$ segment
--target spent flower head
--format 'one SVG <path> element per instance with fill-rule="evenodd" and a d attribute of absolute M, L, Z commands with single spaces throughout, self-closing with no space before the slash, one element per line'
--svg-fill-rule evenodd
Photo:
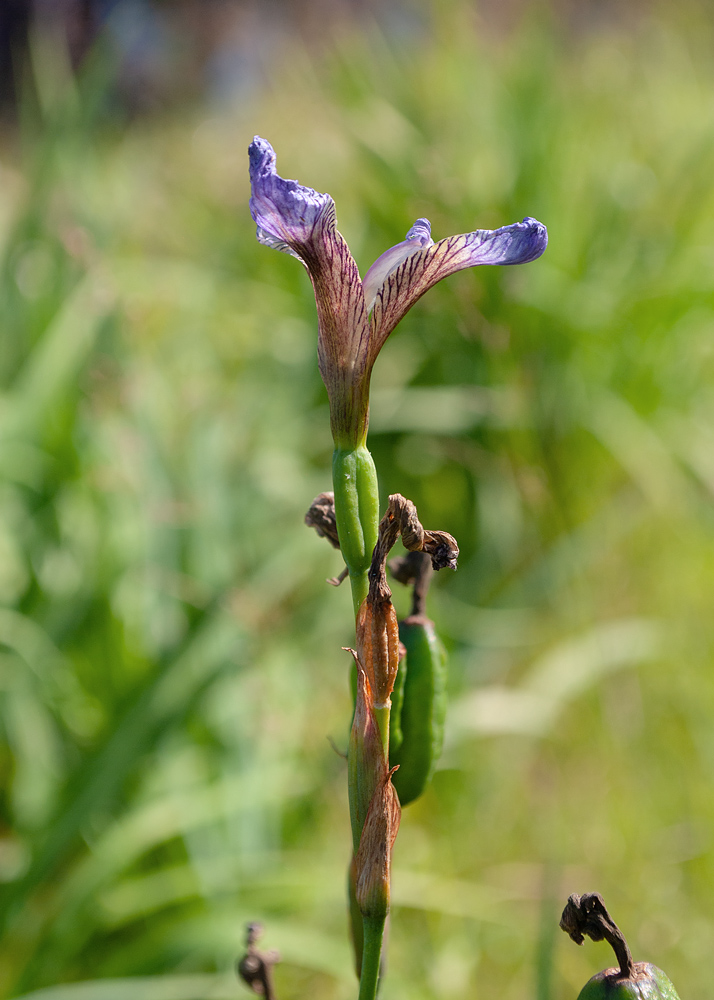
<path fill-rule="evenodd" d="M 334 201 L 330 196 L 281 177 L 277 172 L 275 152 L 269 142 L 256 136 L 249 148 L 251 191 L 250 207 L 259 242 L 295 256 L 306 266 L 314 286 L 319 328 L 318 351 L 320 371 L 328 392 L 333 436 L 339 445 L 354 446 L 363 442 L 367 431 L 369 383 L 373 364 L 386 339 L 413 304 L 438 281 L 462 269 L 483 264 L 517 265 L 537 259 L 547 246 L 547 228 L 532 218 L 492 231 L 482 229 L 433 242 L 429 220 L 418 219 L 401 242 L 380 255 L 361 280 L 356 263 L 337 228 Z"/>

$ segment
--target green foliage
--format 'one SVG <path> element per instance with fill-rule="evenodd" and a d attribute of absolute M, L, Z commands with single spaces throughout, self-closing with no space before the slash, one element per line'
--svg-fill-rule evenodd
<path fill-rule="evenodd" d="M 394 860 L 393 922 L 385 997 L 523 996 L 572 996 L 605 958 L 553 947 L 543 916 L 571 891 L 597 887 L 633 929 L 632 950 L 664 967 L 691 1000 L 708 995 L 714 888 L 714 625 L 714 515 L 714 280 L 711 26 L 696 11 L 573 38 L 535 17 L 501 41 L 481 32 L 469 4 L 434 4 L 432 32 L 397 46 L 372 30 L 343 37 L 315 62 L 295 43 L 282 54 L 268 93 L 234 111 L 187 111 L 172 119 L 105 126 L 92 80 L 74 89 L 51 60 L 38 60 L 38 108 L 29 109 L 20 148 L 6 137 L 0 156 L 0 546 L 1 996 L 14 997 L 62 982 L 91 981 L 36 1000 L 238 996 L 230 971 L 248 919 L 262 919 L 284 959 L 276 974 L 279 997 L 354 995 L 343 898 L 348 828 L 343 762 L 324 737 L 344 748 L 349 716 L 349 593 L 323 584 L 341 569 L 337 553 L 301 525 L 312 496 L 329 487 L 331 446 L 325 396 L 316 370 L 313 292 L 298 262 L 256 245 L 248 211 L 246 148 L 254 131 L 273 142 L 282 174 L 330 192 L 362 272 L 421 215 L 430 217 L 435 237 L 537 217 L 548 225 L 551 244 L 543 259 L 526 267 L 460 273 L 432 290 L 391 337 L 375 368 L 370 440 L 384 498 L 396 490 L 416 501 L 424 525 L 454 533 L 463 549 L 458 574 L 436 581 L 429 610 L 450 649 L 450 689 L 444 754 L 429 791 L 405 813 Z"/>

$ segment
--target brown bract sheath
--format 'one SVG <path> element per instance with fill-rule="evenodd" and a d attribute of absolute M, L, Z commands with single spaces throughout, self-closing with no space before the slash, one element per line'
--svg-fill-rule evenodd
<path fill-rule="evenodd" d="M 371 600 L 369 596 L 360 607 L 356 627 L 356 640 L 359 658 L 369 679 L 374 699 L 374 708 L 387 706 L 395 682 L 399 660 L 399 636 L 397 616 L 390 598 Z"/>
<path fill-rule="evenodd" d="M 350 801 L 350 808 L 354 825 L 358 832 L 362 830 L 375 789 L 387 773 L 388 768 L 378 724 L 373 711 L 373 695 L 369 678 L 361 663 L 356 650 L 348 649 L 354 658 L 357 670 L 357 686 L 355 708 L 349 739 L 348 758 Z"/>
<path fill-rule="evenodd" d="M 364 825 L 355 861 L 356 897 L 359 908 L 364 916 L 372 918 L 384 918 L 389 911 L 390 897 L 391 854 L 400 824 L 401 812 L 398 797 L 391 780 L 396 767 L 385 775 L 375 790 Z"/>

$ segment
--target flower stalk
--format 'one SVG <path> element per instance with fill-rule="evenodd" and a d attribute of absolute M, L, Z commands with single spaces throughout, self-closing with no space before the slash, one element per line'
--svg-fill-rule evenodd
<path fill-rule="evenodd" d="M 418 218 L 403 240 L 380 255 L 361 280 L 357 265 L 337 228 L 333 198 L 278 175 L 272 145 L 256 135 L 249 149 L 251 191 L 250 208 L 260 243 L 296 257 L 305 266 L 314 288 L 318 323 L 318 366 L 328 394 L 334 450 L 332 467 L 334 495 L 320 494 L 305 519 L 341 551 L 350 580 L 356 625 L 355 649 L 351 650 L 356 666 L 355 703 L 347 757 L 352 844 L 349 892 L 357 966 L 360 971 L 360 1000 L 374 1000 L 378 985 L 385 920 L 389 911 L 391 854 L 402 814 L 388 759 L 391 697 L 399 667 L 399 629 L 386 578 L 386 557 L 399 535 L 408 551 L 429 553 L 434 568 L 455 567 L 458 548 L 450 534 L 423 530 L 413 505 L 398 494 L 390 497 L 388 510 L 380 523 L 377 473 L 366 443 L 369 412 L 369 386 L 373 365 L 387 338 L 414 303 L 437 282 L 459 270 L 478 265 L 514 265 L 537 259 L 548 245 L 546 227 L 532 218 L 493 231 L 480 230 L 433 241 L 429 220 Z"/>
<path fill-rule="evenodd" d="M 379 500 L 377 474 L 371 454 L 364 443 L 352 448 L 339 446 L 336 442 L 332 466 L 336 523 L 340 547 L 349 573 L 355 616 L 367 595 L 368 587 L 367 575 L 373 550 L 377 540 L 377 527 L 379 519 Z"/>

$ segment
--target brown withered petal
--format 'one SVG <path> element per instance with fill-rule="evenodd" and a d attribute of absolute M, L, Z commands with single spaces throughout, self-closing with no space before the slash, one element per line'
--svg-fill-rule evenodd
<path fill-rule="evenodd" d="M 397 794 L 391 780 L 396 767 L 387 773 L 375 790 L 364 825 L 355 861 L 357 903 L 363 915 L 372 918 L 382 918 L 389 912 L 390 898 L 391 854 L 400 824 L 401 810 Z"/>
<path fill-rule="evenodd" d="M 375 548 L 369 573 L 370 585 L 370 595 L 372 599 L 391 597 L 391 592 L 386 582 L 386 559 L 398 536 L 401 535 L 404 547 L 411 551 L 424 551 L 430 555 L 433 568 L 437 570 L 444 568 L 456 568 L 459 549 L 456 540 L 446 532 L 425 530 L 419 521 L 417 511 L 413 502 L 399 494 L 390 495 L 387 510 L 380 523 L 378 542 Z"/>
<path fill-rule="evenodd" d="M 391 601 L 391 592 L 386 577 L 386 562 L 388 554 L 400 534 L 405 547 L 410 550 L 427 552 L 431 557 L 433 568 L 438 569 L 448 566 L 455 568 L 459 550 L 455 539 L 446 532 L 433 532 L 425 530 L 419 522 L 415 504 L 398 494 L 390 495 L 388 508 L 379 525 L 378 543 L 375 547 L 368 576 L 370 583 L 368 594 L 359 611 L 357 622 L 357 647 L 359 659 L 368 675 L 374 695 L 375 708 L 385 706 L 392 692 L 398 668 L 399 646 L 397 617 Z"/>

